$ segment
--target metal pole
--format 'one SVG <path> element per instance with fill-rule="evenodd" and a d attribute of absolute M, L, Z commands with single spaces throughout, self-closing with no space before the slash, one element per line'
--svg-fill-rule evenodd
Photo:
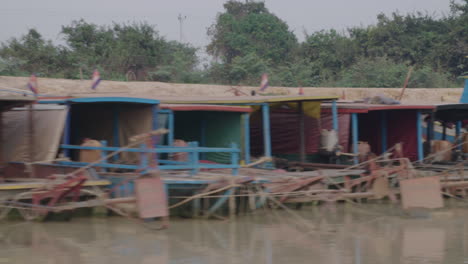
<path fill-rule="evenodd" d="M 267 157 L 272 157 L 271 146 L 270 118 L 269 104 L 267 103 L 263 103 L 262 106 L 263 127 L 264 145 L 264 155 Z"/>
<path fill-rule="evenodd" d="M 352 135 L 353 149 L 353 153 L 357 155 L 358 153 L 358 118 L 357 113 L 353 113 L 351 114 L 352 122 Z M 354 158 L 354 164 L 358 164 L 358 158 L 356 155 Z"/>
<path fill-rule="evenodd" d="M 28 110 L 29 120 L 28 124 L 29 128 L 29 136 L 29 162 L 32 163 L 34 162 L 34 123 L 33 110 L 33 106 L 34 105 L 30 104 Z M 34 167 L 32 164 L 30 168 L 31 168 L 30 175 L 29 173 L 30 178 L 34 178 Z"/>

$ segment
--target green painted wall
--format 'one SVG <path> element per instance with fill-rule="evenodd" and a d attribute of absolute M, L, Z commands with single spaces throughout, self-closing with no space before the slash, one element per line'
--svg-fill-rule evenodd
<path fill-rule="evenodd" d="M 182 139 L 186 141 L 198 141 L 200 146 L 213 147 L 229 147 L 232 142 L 236 143 L 239 148 L 241 148 L 242 137 L 241 120 L 242 113 L 228 112 L 215 112 L 193 111 L 180 111 L 175 113 L 175 139 Z M 205 157 L 201 156 L 200 158 L 220 163 L 230 163 L 230 153 L 208 153 Z"/>

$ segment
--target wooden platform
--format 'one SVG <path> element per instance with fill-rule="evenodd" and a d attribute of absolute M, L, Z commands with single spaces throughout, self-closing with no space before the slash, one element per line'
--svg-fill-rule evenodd
<path fill-rule="evenodd" d="M 0 186 L 0 191 L 9 190 L 17 190 L 32 189 L 41 187 L 45 184 L 44 183 L 43 181 L 33 181 L 31 182 L 24 181 L 20 182 L 15 182 L 1 183 Z M 107 186 L 111 184 L 111 182 L 107 180 L 89 180 L 84 183 L 85 188 L 86 187 L 97 186 Z"/>

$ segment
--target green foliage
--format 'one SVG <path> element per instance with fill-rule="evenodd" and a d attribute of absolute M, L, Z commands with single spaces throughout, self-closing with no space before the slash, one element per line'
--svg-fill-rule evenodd
<path fill-rule="evenodd" d="M 62 46 L 53 44 L 34 29 L 29 30 L 24 36 L 7 41 L 0 46 L 0 75 L 26 76 L 33 72 L 46 77 L 89 78 L 95 68 L 99 69 L 103 79 L 122 80 L 146 80 L 189 83 L 210 83 L 259 86 L 262 73 L 269 73 L 270 86 L 292 86 L 401 87 L 410 67 L 414 68 L 408 87 L 450 87 L 461 85 L 458 76 L 468 71 L 468 0 L 450 1 L 451 12 L 444 17 L 436 18 L 425 13 L 377 15 L 377 24 L 365 27 L 352 27 L 343 32 L 332 30 L 323 30 L 307 34 L 304 42 L 300 43 L 284 21 L 268 10 L 264 2 L 229 0 L 224 5 L 224 12 L 220 13 L 207 32 L 210 42 L 205 50 L 213 57 L 213 62 L 202 70 L 198 68 L 197 49 L 189 45 L 167 40 L 159 34 L 155 27 L 146 23 L 117 24 L 100 26 L 80 20 L 62 27 L 61 35 L 66 43 Z"/>
<path fill-rule="evenodd" d="M 130 70 L 137 80 L 151 80 L 149 72 L 159 72 L 160 79 L 177 82 L 197 80 L 191 76 L 198 62 L 196 54 L 197 49 L 185 44 L 166 40 L 160 36 L 153 26 L 145 23 L 123 24 L 114 24 L 110 26 L 99 26 L 80 20 L 62 27 L 61 35 L 65 41 L 66 46 L 55 46 L 49 41 L 45 41 L 37 31 L 32 29 L 25 35 L 19 39 L 13 39 L 1 45 L 0 52 L 1 64 L 0 73 L 13 75 L 28 74 L 35 72 L 42 76 L 70 78 L 74 79 L 82 77 L 89 78 L 95 68 L 99 69 L 104 79 L 125 80 L 127 74 Z M 169 71 L 168 76 L 163 77 L 165 71 Z"/>
<path fill-rule="evenodd" d="M 208 30 L 208 36 L 212 39 L 207 48 L 208 53 L 220 59 L 224 62 L 229 64 L 233 62 L 236 57 L 243 57 L 253 53 L 265 60 L 274 63 L 278 63 L 291 58 L 291 53 L 297 46 L 297 40 L 295 36 L 289 29 L 288 25 L 276 16 L 268 11 L 263 2 L 257 2 L 249 1 L 245 3 L 234 1 L 229 1 L 224 4 L 225 12 L 218 15 L 216 22 Z"/>
<path fill-rule="evenodd" d="M 378 57 L 374 58 L 362 58 L 355 63 L 350 68 L 343 71 L 342 76 L 334 85 L 336 86 L 359 87 L 403 87 L 404 81 L 409 71 L 410 67 L 401 63 L 397 63 L 386 57 Z M 456 86 L 454 82 L 450 81 L 450 77 L 448 73 L 442 73 L 433 71 L 429 66 L 424 66 L 420 67 L 415 67 L 412 73 L 408 86 L 410 88 L 424 88 L 447 87 L 451 87 Z"/>

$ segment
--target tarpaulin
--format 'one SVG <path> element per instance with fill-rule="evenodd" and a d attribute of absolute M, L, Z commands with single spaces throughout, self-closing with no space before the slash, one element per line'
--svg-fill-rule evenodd
<path fill-rule="evenodd" d="M 270 126 L 272 150 L 272 154 L 296 154 L 300 153 L 300 115 L 296 109 L 276 107 L 271 109 L 270 114 Z M 305 115 L 304 120 L 305 146 L 306 154 L 312 154 L 318 152 L 320 136 L 320 120 L 309 116 L 310 115 Z M 255 156 L 260 156 L 264 154 L 263 130 L 262 119 L 262 115 L 259 111 L 252 114 L 251 121 L 251 153 Z"/>
<path fill-rule="evenodd" d="M 30 155 L 33 154 L 33 161 L 47 161 L 55 159 L 57 155 L 59 145 L 67 114 L 67 110 L 65 106 L 51 105 L 34 105 L 32 115 L 33 128 L 32 141 L 30 138 L 29 122 L 30 120 L 28 108 L 19 108 L 3 113 L 2 128 L 3 128 L 2 143 L 1 142 L 3 158 L 5 162 L 11 162 L 15 161 L 30 162 Z M 33 142 L 33 147 L 30 146 L 30 142 Z"/>
<path fill-rule="evenodd" d="M 391 148 L 397 143 L 403 143 L 403 155 L 413 160 L 417 160 L 417 144 L 416 121 L 416 110 L 394 110 L 392 111 L 385 111 L 387 116 L 387 148 Z M 359 141 L 367 141 L 371 146 L 371 150 L 373 153 L 380 154 L 382 153 L 382 136 L 381 115 L 382 111 L 372 111 L 365 114 L 359 114 Z"/>
<path fill-rule="evenodd" d="M 313 118 L 318 119 L 320 118 L 321 106 L 321 102 L 319 101 L 303 101 L 302 104 L 303 111 L 305 115 L 310 117 Z M 296 110 L 293 112 L 298 112 L 299 108 L 297 102 L 277 102 L 275 103 L 271 103 L 269 104 L 270 110 L 279 109 L 277 108 Z M 261 110 L 261 106 L 259 105 L 255 105 L 253 106 L 252 107 L 253 111 L 257 111 Z"/>
<path fill-rule="evenodd" d="M 152 131 L 152 105 L 132 104 L 100 103 L 102 104 L 75 104 L 71 106 L 71 144 L 76 145 L 82 144 L 84 137 L 101 141 L 106 140 L 108 146 L 112 146 L 119 147 L 127 145 L 131 136 Z M 138 154 L 132 153 L 121 153 L 120 158 L 126 163 L 133 162 L 138 160 Z M 78 158 L 75 153 L 74 158 Z"/>
<path fill-rule="evenodd" d="M 387 144 L 388 148 L 392 147 L 397 143 L 403 142 L 403 155 L 413 161 L 418 159 L 417 148 L 417 111 L 413 110 L 403 110 L 399 111 L 389 111 L 387 117 L 388 123 L 387 127 L 388 135 L 388 139 Z"/>
<path fill-rule="evenodd" d="M 338 119 L 338 139 L 339 145 L 343 147 L 342 151 L 345 152 L 349 152 L 350 138 L 351 135 L 350 130 L 350 114 L 339 114 Z M 321 116 L 321 128 L 324 129 L 331 130 L 333 127 L 333 118 L 331 113 L 322 113 Z"/>

